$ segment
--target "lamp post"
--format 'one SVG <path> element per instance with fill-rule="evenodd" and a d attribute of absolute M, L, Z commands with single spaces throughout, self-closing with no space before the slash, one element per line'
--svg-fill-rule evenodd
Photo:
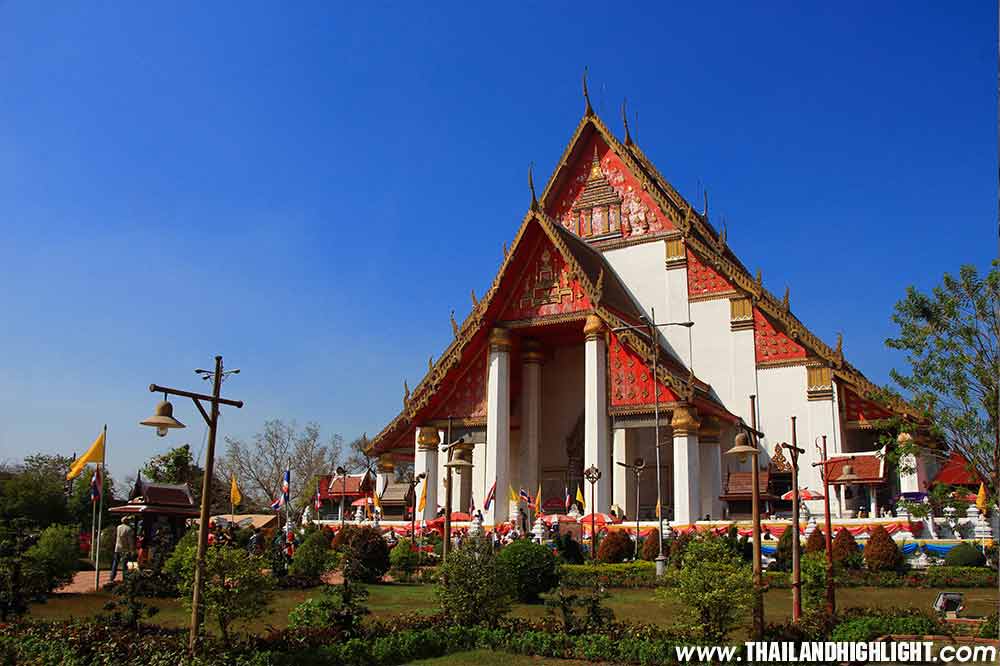
<path fill-rule="evenodd" d="M 448 455 L 448 462 L 444 465 L 446 469 L 445 486 L 446 497 L 445 502 L 444 540 L 442 544 L 442 562 L 446 559 L 450 549 L 451 531 L 451 515 L 453 508 L 452 488 L 454 479 L 453 472 L 460 475 L 464 471 L 469 470 L 473 467 L 472 463 L 464 459 L 458 454 L 465 450 L 466 445 L 471 444 L 471 437 L 465 434 L 463 437 L 444 447 Z"/>
<path fill-rule="evenodd" d="M 659 551 L 656 560 L 656 577 L 661 577 L 665 574 L 666 560 L 663 550 L 664 533 L 661 470 L 660 447 L 659 387 L 657 377 L 659 349 L 656 329 L 671 326 L 679 326 L 690 329 L 694 325 L 694 321 L 655 323 L 655 308 L 650 308 L 650 318 L 642 318 L 647 322 L 643 328 L 629 325 L 613 328 L 611 332 L 617 332 L 625 330 L 638 331 L 648 335 L 651 344 L 652 356 L 651 366 L 654 391 L 654 442 L 656 463 L 657 505 L 657 511 L 659 538 Z"/>
<path fill-rule="evenodd" d="M 822 434 L 821 461 L 813 464 L 814 468 L 821 465 L 824 491 L 824 510 L 826 565 L 825 598 L 826 613 L 830 616 L 835 615 L 836 611 L 834 571 L 834 565 L 832 547 L 832 521 L 829 496 L 830 492 L 830 484 L 828 464 L 827 447 L 827 436 Z M 844 471 L 851 474 L 842 474 L 841 478 L 852 482 L 858 478 L 849 465 L 845 465 Z"/>
<path fill-rule="evenodd" d="M 415 517 L 417 508 L 416 485 L 426 477 L 426 474 L 422 472 L 414 476 L 411 470 L 407 477 L 406 481 L 409 487 L 408 493 L 411 503 L 411 531 L 410 538 L 411 547 L 416 544 L 415 523 Z M 419 567 L 420 551 L 418 547 L 418 565 Z"/>
<path fill-rule="evenodd" d="M 798 622 L 801 618 L 802 611 L 801 596 L 801 576 L 800 551 L 801 547 L 799 535 L 800 502 L 798 480 L 798 456 L 805 451 L 797 446 L 796 417 L 792 415 L 791 419 L 792 429 L 792 444 L 782 443 L 782 447 L 789 451 L 791 459 L 793 498 L 792 529 L 792 618 L 793 622 Z"/>
<path fill-rule="evenodd" d="M 220 405 L 227 405 L 242 409 L 243 401 L 220 398 L 221 384 L 226 376 L 239 373 L 239 368 L 223 372 L 222 356 L 215 356 L 215 372 L 198 369 L 194 371 L 206 379 L 213 378 L 213 395 L 205 395 L 151 384 L 149 388 L 152 393 L 164 393 L 165 399 L 157 407 L 154 416 L 139 423 L 156 428 L 158 436 L 165 436 L 169 428 L 182 428 L 186 426 L 172 417 L 172 407 L 166 399 L 167 395 L 191 398 L 209 428 L 202 489 L 197 551 L 193 584 L 191 620 L 189 638 L 189 651 L 193 656 L 197 652 L 203 615 L 202 593 L 204 584 L 204 573 L 212 484 L 214 472 L 214 456 Z M 201 401 L 210 402 L 210 413 L 206 411 Z"/>
<path fill-rule="evenodd" d="M 640 477 L 645 465 L 644 459 L 640 457 L 636 459 L 633 466 L 619 461 L 617 464 L 631 471 L 635 475 L 636 498 L 635 510 L 636 532 L 635 546 L 633 560 L 638 560 L 639 550 L 639 535 L 640 521 L 639 517 L 640 499 Z"/>
<path fill-rule="evenodd" d="M 761 544 L 761 523 L 759 505 L 759 480 L 758 457 L 759 453 L 758 438 L 764 434 L 757 430 L 756 405 L 756 395 L 750 395 L 751 428 L 740 422 L 744 430 L 736 435 L 734 446 L 725 454 L 737 456 L 743 461 L 749 456 L 752 462 L 751 481 L 751 512 L 753 553 L 752 560 L 753 581 L 752 634 L 757 641 L 763 636 L 764 620 Z"/>
<path fill-rule="evenodd" d="M 340 503 L 340 514 L 341 530 L 345 527 L 346 518 L 345 513 L 346 484 L 347 478 L 347 471 L 343 466 L 338 466 L 335 471 L 338 476 L 340 477 L 342 486 L 342 491 Z"/>
<path fill-rule="evenodd" d="M 584 471 L 584 477 L 591 485 L 591 535 L 592 557 L 592 562 L 596 564 L 597 560 L 597 536 L 596 532 L 595 491 L 596 484 L 602 476 L 601 471 L 594 465 L 592 465 Z"/>

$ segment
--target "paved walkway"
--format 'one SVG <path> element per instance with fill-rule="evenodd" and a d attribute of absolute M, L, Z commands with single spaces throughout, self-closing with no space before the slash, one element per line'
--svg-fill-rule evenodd
<path fill-rule="evenodd" d="M 66 585 L 56 590 L 57 593 L 87 593 L 94 592 L 95 585 L 95 575 L 93 570 L 77 572 L 72 581 Z M 100 584 L 102 587 L 110 581 L 110 571 L 105 570 L 100 572 Z"/>

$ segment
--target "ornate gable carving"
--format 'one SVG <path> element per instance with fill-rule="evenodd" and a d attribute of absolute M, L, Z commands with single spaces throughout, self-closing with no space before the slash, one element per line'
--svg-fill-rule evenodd
<path fill-rule="evenodd" d="M 654 404 L 654 387 L 650 365 L 633 350 L 622 344 L 617 335 L 611 333 L 609 351 L 610 377 L 610 395 L 612 407 L 619 407 Z M 660 403 L 678 401 L 678 395 L 661 382 L 657 382 Z"/>
<path fill-rule="evenodd" d="M 586 239 L 626 238 L 672 230 L 673 226 L 665 213 L 661 211 L 636 177 L 604 141 L 595 135 L 577 151 L 577 163 L 570 166 L 567 176 L 560 189 L 545 200 L 553 203 L 548 207 L 550 215 L 566 228 Z"/>
<path fill-rule="evenodd" d="M 520 281 L 514 288 L 514 292 L 501 317 L 502 321 L 514 321 L 591 310 L 591 303 L 582 286 L 558 250 L 546 240 L 541 241 L 534 250 Z"/>
<path fill-rule="evenodd" d="M 688 248 L 687 253 L 688 277 L 688 296 L 693 299 L 718 295 L 728 295 L 735 294 L 736 290 L 730 282 L 720 274 L 717 270 L 703 260 Z"/>
<path fill-rule="evenodd" d="M 486 390 L 487 372 L 487 354 L 484 347 L 470 360 L 468 368 L 460 377 L 456 378 L 452 392 L 441 404 L 438 408 L 434 409 L 435 417 L 441 419 L 451 416 L 463 419 L 478 419 L 485 418 L 487 414 L 487 394 Z"/>

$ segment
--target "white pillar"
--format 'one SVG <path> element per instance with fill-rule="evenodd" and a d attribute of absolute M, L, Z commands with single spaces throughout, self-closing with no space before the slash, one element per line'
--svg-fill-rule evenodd
<path fill-rule="evenodd" d="M 607 405 L 607 374 L 605 341 L 603 336 L 604 328 L 603 322 L 595 315 L 589 315 L 586 321 L 584 331 L 586 337 L 585 348 L 585 376 L 584 463 L 585 469 L 593 465 L 600 470 L 601 476 L 594 489 L 593 502 L 589 493 L 586 498 L 588 505 L 588 512 L 593 511 L 606 512 L 610 508 L 612 476 Z"/>
<path fill-rule="evenodd" d="M 722 518 L 722 502 L 719 498 L 722 484 L 720 437 L 721 431 L 720 425 L 716 419 L 706 419 L 698 433 L 699 443 L 701 503 L 697 519 L 701 519 L 708 514 L 714 521 Z"/>
<path fill-rule="evenodd" d="M 837 507 L 838 518 L 843 519 L 846 508 L 846 504 L 845 485 L 841 484 L 842 485 L 837 486 L 838 490 L 838 509 Z"/>
<path fill-rule="evenodd" d="M 426 484 L 426 501 L 423 512 L 416 517 L 420 520 L 432 520 L 436 517 L 438 501 L 438 449 L 441 440 L 438 430 L 432 427 L 419 427 L 416 434 L 416 449 L 414 463 L 414 474 L 418 476 L 421 472 L 427 475 L 423 483 Z M 418 502 L 424 491 L 421 486 L 416 489 Z"/>
<path fill-rule="evenodd" d="M 496 481 L 495 500 L 484 517 L 487 524 L 494 525 L 506 521 L 510 515 L 509 488 L 510 483 L 509 464 L 510 440 L 510 334 L 506 329 L 496 328 L 491 331 L 490 342 L 487 395 L 486 466 L 486 480 L 489 485 Z"/>
<path fill-rule="evenodd" d="M 394 477 L 395 468 L 394 467 L 394 462 L 390 454 L 382 454 L 379 457 L 376 467 L 376 493 L 380 498 L 388 485 Z"/>
<path fill-rule="evenodd" d="M 626 428 L 615 428 L 613 432 L 613 502 L 622 508 L 626 515 L 632 520 L 636 518 L 635 494 L 637 490 L 635 486 L 635 476 L 630 470 L 617 464 L 621 462 L 631 465 L 635 462 L 636 455 L 634 431 Z"/>
<path fill-rule="evenodd" d="M 878 503 L 877 492 L 877 486 L 869 486 L 870 500 L 870 518 L 878 518 L 879 507 Z"/>
<path fill-rule="evenodd" d="M 695 407 L 680 407 L 674 409 L 671 424 L 673 431 L 674 521 L 679 524 L 691 524 L 698 519 L 697 511 L 701 508 L 700 483 L 700 454 L 698 438 L 699 423 Z"/>
<path fill-rule="evenodd" d="M 521 418 L 520 443 L 520 477 L 523 485 L 533 497 L 537 491 L 539 483 L 539 450 L 541 434 L 542 399 L 541 375 L 543 355 L 539 342 L 532 340 L 525 340 L 522 347 Z"/>
<path fill-rule="evenodd" d="M 900 457 L 899 466 L 900 470 L 899 474 L 900 492 L 919 492 L 927 490 L 927 476 L 926 467 L 921 456 L 909 452 Z M 908 433 L 901 433 L 898 438 L 900 445 L 911 445 L 913 436 Z"/>

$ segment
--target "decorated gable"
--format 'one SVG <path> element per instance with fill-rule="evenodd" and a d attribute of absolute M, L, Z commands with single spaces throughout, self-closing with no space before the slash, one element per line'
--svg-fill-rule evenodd
<path fill-rule="evenodd" d="M 551 202 L 547 212 L 567 229 L 584 238 L 595 240 L 638 236 L 674 229 L 669 221 L 618 156 L 595 134 L 589 141 L 585 141 L 576 152 L 575 163 L 567 170 L 568 174 L 558 189 L 546 200 Z"/>
<path fill-rule="evenodd" d="M 462 419 L 481 419 L 486 417 L 487 411 L 487 395 L 486 391 L 487 371 L 487 350 L 483 348 L 471 357 L 463 371 L 455 380 L 451 391 L 438 407 L 433 410 L 436 418 L 443 419 L 450 416 Z"/>
<path fill-rule="evenodd" d="M 871 421 L 890 418 L 892 414 L 888 409 L 871 400 L 863 398 L 849 388 L 845 388 L 843 397 L 845 417 L 845 421 L 865 424 Z"/>
<path fill-rule="evenodd" d="M 775 326 L 756 306 L 753 311 L 754 319 L 756 363 L 761 364 L 804 359 L 808 356 L 804 347 L 793 340 L 782 331 L 778 330 Z"/>
<path fill-rule="evenodd" d="M 561 254 L 545 237 L 536 243 L 503 311 L 502 321 L 515 321 L 591 310 L 591 302 Z"/>
<path fill-rule="evenodd" d="M 622 343 L 613 332 L 610 337 L 609 355 L 610 373 L 609 374 L 611 407 L 654 405 L 654 383 L 650 366 L 631 349 Z M 660 403 L 677 401 L 677 395 L 669 388 L 657 381 L 658 392 Z"/>
<path fill-rule="evenodd" d="M 736 291 L 730 282 L 711 266 L 701 260 L 697 254 L 687 248 L 688 284 L 688 293 L 690 298 L 707 297 L 719 294 L 732 294 Z"/>

